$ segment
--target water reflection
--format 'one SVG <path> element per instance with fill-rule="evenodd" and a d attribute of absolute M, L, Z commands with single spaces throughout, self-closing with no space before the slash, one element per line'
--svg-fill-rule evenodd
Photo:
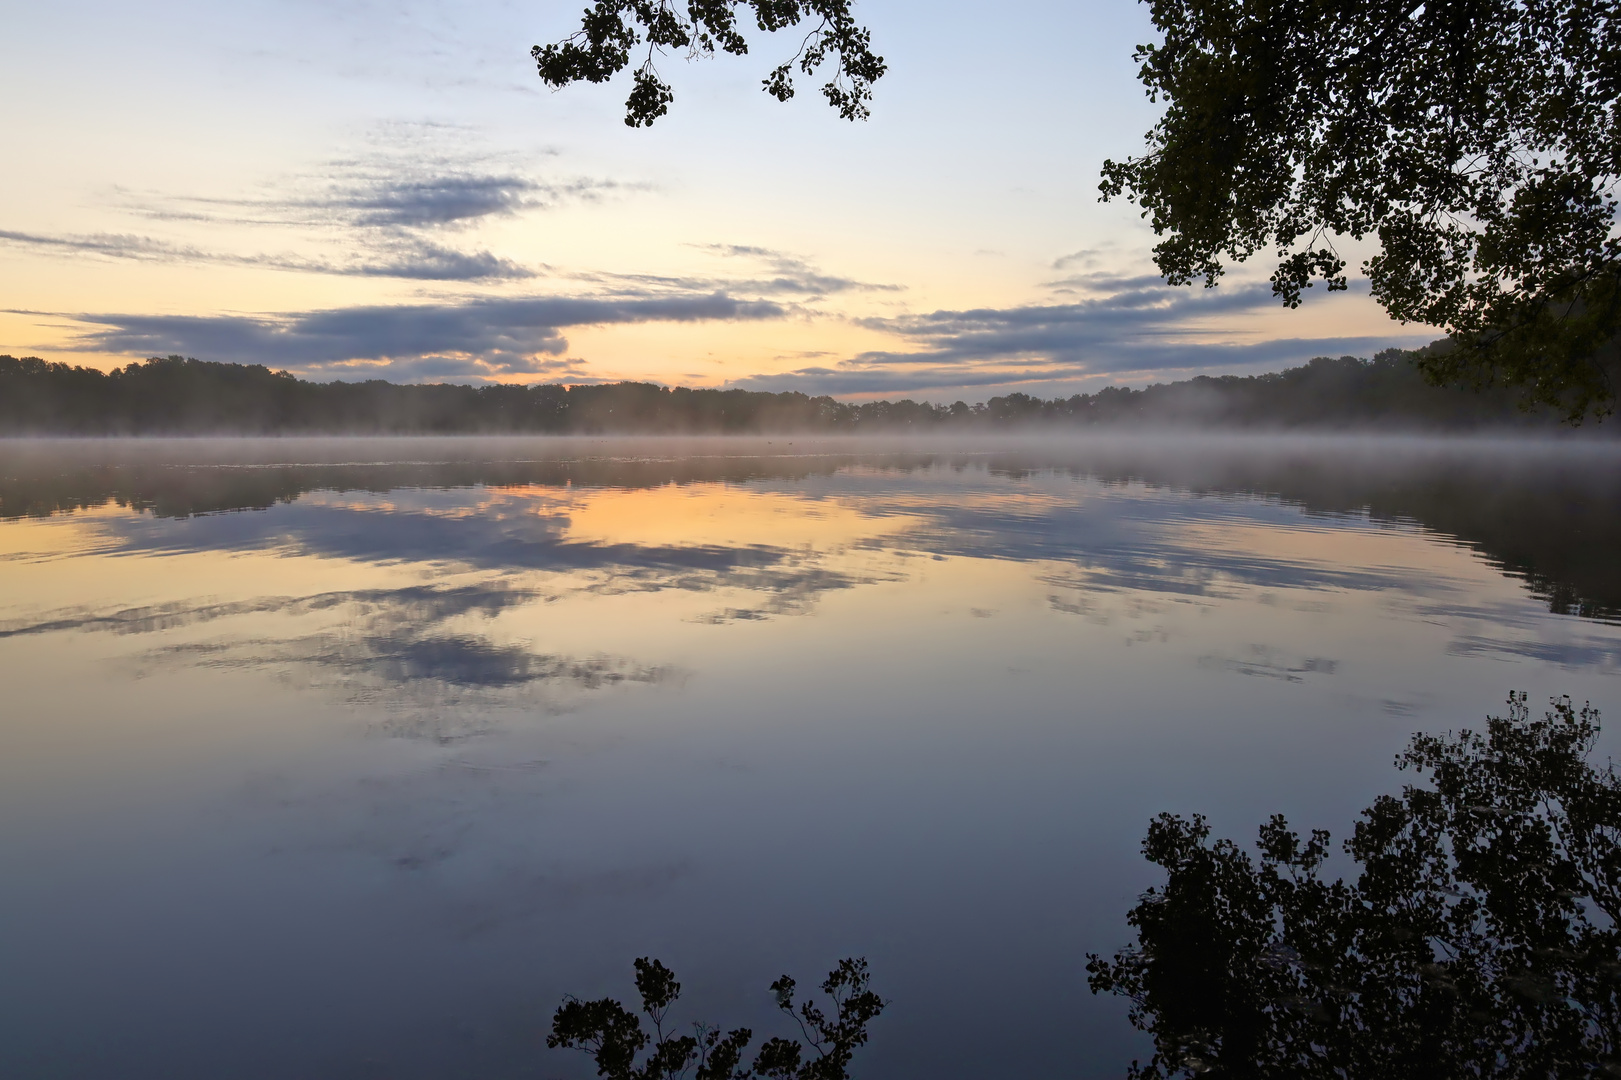
<path fill-rule="evenodd" d="M 99 611 L 81 608 L 0 623 L 0 638 L 79 632 L 171 637 L 184 629 L 223 622 L 204 639 L 157 645 L 138 655 L 144 672 L 178 664 L 208 669 L 297 672 L 298 687 L 329 692 L 354 703 L 387 701 L 395 708 L 383 726 L 394 734 L 424 736 L 445 742 L 487 731 L 504 708 L 553 708 L 559 687 L 588 691 L 628 682 L 652 684 L 680 676 L 675 670 L 609 655 L 573 656 L 537 652 L 529 642 L 504 640 L 490 625 L 503 611 L 537 602 L 536 591 L 498 581 L 449 587 L 421 586 L 325 593 L 303 598 L 275 596 L 220 603 L 173 603 Z M 313 618 L 321 628 L 305 633 Z"/>
<path fill-rule="evenodd" d="M 324 555 L 371 559 L 449 559 L 489 567 L 642 568 L 657 573 L 688 569 L 712 575 L 777 566 L 788 556 L 774 544 L 623 542 L 625 525 L 585 541 L 568 525 L 574 490 L 652 491 L 674 485 L 733 485 L 854 496 L 867 514 L 923 514 L 936 528 L 909 536 L 911 545 L 939 554 L 993 555 L 1024 560 L 1085 558 L 1085 588 L 1155 589 L 1199 595 L 1218 581 L 1323 587 L 1380 587 L 1377 572 L 1351 565 L 1290 566 L 1273 552 L 1227 552 L 1212 558 L 1185 532 L 1158 549 L 1126 518 L 1101 519 L 1066 498 L 1009 500 L 1006 481 L 1023 488 L 1054 476 L 1210 498 L 1261 497 L 1323 515 L 1355 515 L 1377 523 L 1414 524 L 1469 546 L 1545 600 L 1550 611 L 1606 621 L 1621 620 L 1621 568 L 1610 554 L 1621 549 L 1621 450 L 1611 446 L 1378 439 L 1305 441 L 1215 438 L 1199 442 L 1119 439 L 936 451 L 875 441 L 738 441 L 332 440 L 164 444 L 13 443 L 0 449 L 0 519 L 44 516 L 111 505 L 150 513 L 145 527 L 128 527 L 121 544 L 134 551 L 257 546 L 288 538 Z M 224 521 L 177 531 L 154 522 L 296 503 L 313 492 L 377 496 L 476 488 L 515 497 L 486 499 L 473 525 L 466 514 L 439 515 L 421 494 L 387 506 L 330 499 L 313 519 L 279 517 L 274 537 L 262 526 Z M 853 582 L 825 577 L 786 583 L 784 589 L 843 588 Z M 417 459 L 352 463 L 320 460 L 385 453 Z M 631 515 L 669 520 L 663 506 L 638 505 Z M 1181 498 L 1138 507 L 1186 514 Z M 372 528 L 379 508 L 389 514 L 388 529 Z M 550 492 L 557 514 L 535 512 Z M 924 481 L 896 485 L 896 475 Z"/>
<path fill-rule="evenodd" d="M 380 629 L 396 633 L 469 613 L 493 615 L 507 607 L 533 599 L 530 590 L 495 585 L 444 589 L 425 587 L 387 591 L 375 590 L 328 593 L 307 598 L 265 597 L 250 601 L 196 605 L 173 603 L 100 612 L 83 609 L 52 613 L 36 619 L 0 623 L 0 638 L 66 631 L 103 631 L 122 634 L 153 633 L 240 615 L 263 613 L 306 614 L 352 604 Z"/>
<path fill-rule="evenodd" d="M 1360 868 L 1355 878 L 1329 880 L 1323 869 L 1333 850 L 1326 830 L 1303 838 L 1278 815 L 1260 829 L 1258 860 L 1230 841 L 1212 841 L 1204 818 L 1162 814 L 1150 826 L 1143 853 L 1169 873 L 1166 883 L 1148 890 L 1128 916 L 1139 942 L 1105 960 L 1093 954 L 1088 965 L 1090 987 L 1131 1001 L 1131 1023 L 1153 1036 L 1154 1054 L 1138 1077 L 1599 1077 L 1621 1073 L 1621 777 L 1590 762 L 1598 736 L 1598 712 L 1556 699 L 1544 718 L 1532 720 L 1524 695 L 1483 730 L 1416 737 L 1397 764 L 1430 780 L 1381 798 L 1363 813 L 1344 849 Z"/>
<path fill-rule="evenodd" d="M 68 1077 L 567 1076 L 539 1047 L 560 995 L 602 996 L 628 957 L 657 954 L 682 972 L 695 1011 L 766 1029 L 762 978 L 866 954 L 894 1001 L 864 1060 L 876 1076 L 954 1080 L 993 1075 L 1115 1076 L 1141 1047 L 1111 1002 L 1087 994 L 1078 961 L 1122 940 L 1121 916 L 1150 880 L 1136 849 L 1144 823 L 1160 811 L 1207 811 L 1226 834 L 1274 809 L 1311 822 L 1344 820 L 1383 786 L 1390 753 L 1412 733 L 1476 716 L 1511 686 L 1603 698 L 1621 674 L 1621 629 L 1611 624 L 1619 459 L 1605 448 L 1230 441 L 941 446 L 796 441 L 257 441 L 223 444 L 10 444 L 0 448 L 0 739 L 0 1075 Z M 963 985 L 1013 988 L 986 1001 Z"/>

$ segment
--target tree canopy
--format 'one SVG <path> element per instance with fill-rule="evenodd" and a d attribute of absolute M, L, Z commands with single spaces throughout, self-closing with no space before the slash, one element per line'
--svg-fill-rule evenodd
<path fill-rule="evenodd" d="M 1015 391 L 972 405 L 959 401 L 947 405 L 909 399 L 853 402 L 789 391 L 669 387 L 648 383 L 485 385 L 312 382 L 263 367 L 172 357 L 154 358 L 109 372 L 0 354 L 0 436 L 35 434 L 78 435 L 333 433 L 533 433 L 864 432 L 959 428 L 973 430 L 1033 425 L 1174 425 L 1271 429 L 1388 427 L 1415 430 L 1554 427 L 1553 415 L 1520 412 L 1507 390 L 1478 394 L 1426 385 L 1408 354 L 1390 349 L 1372 359 L 1320 357 L 1303 366 L 1258 376 L 1201 377 L 1137 389 L 1115 387 L 1048 400 Z"/>
<path fill-rule="evenodd" d="M 625 124 L 646 127 L 666 113 L 675 93 L 659 75 L 654 62 L 665 50 L 685 50 L 689 56 L 712 55 L 717 49 L 737 56 L 748 53 L 748 43 L 739 28 L 738 8 L 749 10 L 760 31 L 771 32 L 811 24 L 794 55 L 779 65 L 764 79 L 764 90 L 783 102 L 795 96 L 794 71 L 810 76 L 831 59 L 833 72 L 821 92 L 842 117 L 853 120 L 868 116 L 872 84 L 886 72 L 884 59 L 871 51 L 871 33 L 853 19 L 850 0 L 685 0 L 597 0 L 585 11 L 580 30 L 560 42 L 531 49 L 542 81 L 556 89 L 578 81 L 604 83 L 641 57 L 633 73 L 632 88 L 626 102 Z"/>
<path fill-rule="evenodd" d="M 1104 164 L 1101 194 L 1135 202 L 1161 238 L 1153 254 L 1168 283 L 1215 285 L 1227 265 L 1275 249 L 1274 293 L 1292 308 L 1318 280 L 1331 291 L 1347 289 L 1347 262 L 1335 242 L 1377 240 L 1378 251 L 1362 264 L 1374 296 L 1396 319 L 1444 328 L 1456 348 L 1424 356 L 1420 367 L 1435 383 L 1514 387 L 1526 403 L 1557 407 L 1573 424 L 1613 411 L 1621 355 L 1621 240 L 1615 227 L 1621 172 L 1621 7 L 1610 0 L 1145 0 L 1162 41 L 1139 46 L 1140 79 L 1166 112 L 1148 135 L 1144 155 Z M 765 89 L 783 101 L 793 95 L 792 72 L 811 73 L 831 57 L 835 73 L 822 92 L 846 119 L 866 117 L 873 83 L 886 69 L 844 0 L 596 0 L 571 38 L 532 50 L 542 79 L 553 87 L 608 80 L 642 55 L 627 103 L 626 124 L 645 125 L 664 115 L 674 94 L 653 66 L 662 51 L 747 53 L 737 9 L 748 8 L 762 31 L 816 22 L 796 53 L 765 80 Z"/>
<path fill-rule="evenodd" d="M 1613 409 L 1621 312 L 1621 242 L 1615 227 L 1621 165 L 1621 6 L 1606 0 L 1146 0 L 1163 41 L 1139 47 L 1140 79 L 1166 112 L 1147 136 L 1147 153 L 1103 167 L 1102 196 L 1133 200 L 1162 238 L 1153 253 L 1169 283 L 1214 285 L 1226 265 L 1275 248 L 1274 294 L 1292 308 L 1316 279 L 1332 290 L 1346 289 L 1346 260 L 1335 247 L 1335 238 L 1376 239 L 1380 250 L 1363 264 L 1376 299 L 1397 319 L 1445 328 L 1457 348 L 1421 359 L 1426 375 L 1437 381 L 1516 386 L 1527 401 L 1555 405 L 1573 422 Z"/>

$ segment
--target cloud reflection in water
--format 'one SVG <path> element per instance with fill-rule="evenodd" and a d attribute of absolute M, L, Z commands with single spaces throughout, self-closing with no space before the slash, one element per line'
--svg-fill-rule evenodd
<path fill-rule="evenodd" d="M 534 1071 L 533 1017 L 563 993 L 591 986 L 606 956 L 696 950 L 713 962 L 694 986 L 749 986 L 772 949 L 869 948 L 905 1008 L 953 1028 L 993 1019 L 995 1045 L 953 1044 L 949 1061 L 901 1024 L 873 1057 L 883 1076 L 976 1077 L 1014 1052 L 1019 1076 L 1063 1072 L 1043 1034 L 1073 1023 L 1106 1076 L 1131 1052 L 1080 996 L 1079 956 L 1118 944 L 1130 893 L 1146 884 L 1137 850 L 1146 817 L 1173 804 L 1241 816 L 1302 806 L 1302 819 L 1333 821 L 1412 728 L 1450 723 L 1472 696 L 1531 679 L 1593 692 L 1621 673 L 1612 609 L 1616 471 L 1550 460 L 1521 471 L 1441 456 L 1381 464 L 1338 447 L 1067 447 L 765 446 L 611 441 L 267 442 L 223 447 L 98 444 L 30 466 L 0 447 L 1 647 L 14 714 L 0 794 L 17 806 L 7 848 L 14 965 L 27 983 L 8 1030 L 36 1033 L 54 1016 L 162 1044 L 201 1046 L 216 1075 L 333 1075 L 368 1057 L 399 1077 L 452 1076 L 470 1060 L 436 1018 L 524 1017 L 490 1052 L 490 1076 Z M 331 1022 L 332 1060 L 229 1069 L 248 1029 L 285 1048 L 289 1000 Z M 961 999 L 962 980 L 1029 988 L 1006 1003 Z M 218 1019 L 220 956 L 242 975 Z M 176 1075 L 155 1051 L 133 1075 Z M 64 865 L 95 887 L 56 889 Z M 53 989 L 65 947 L 80 965 Z M 86 983 L 105 988 L 108 1004 L 83 1004 Z M 138 993 L 161 970 L 167 996 Z"/>
<path fill-rule="evenodd" d="M 618 673 L 462 628 L 429 632 L 422 627 L 476 612 L 488 617 L 564 595 L 717 594 L 717 605 L 687 618 L 714 624 L 806 613 L 825 595 L 908 577 L 908 556 L 1009 560 L 1029 564 L 1055 609 L 1096 620 L 1139 619 L 1167 601 L 1199 604 L 1283 590 L 1298 607 L 1310 592 L 1387 594 L 1412 617 L 1496 624 L 1495 633 L 1461 630 L 1453 651 L 1616 664 L 1609 647 L 1577 640 L 1558 646 L 1506 632 L 1523 615 L 1487 610 L 1466 586 L 1404 567 L 1311 553 L 1320 538 L 1434 519 L 1561 610 L 1603 619 L 1621 608 L 1621 585 L 1596 547 L 1621 534 L 1612 473 L 1558 456 L 1467 459 L 1431 447 L 1291 449 L 1232 439 L 1203 448 L 1149 443 L 1046 444 L 1015 450 L 926 452 L 841 443 L 801 444 L 809 453 L 733 441 L 727 454 L 680 455 L 679 444 L 597 440 L 583 456 L 578 445 L 468 440 L 423 444 L 411 444 L 423 460 L 350 465 L 310 462 L 202 469 L 179 459 L 84 459 L 79 468 L 31 473 L 26 454 L 5 463 L 0 505 L 38 514 L 115 499 L 151 512 L 96 517 L 99 549 L 128 556 L 260 551 L 500 580 L 396 590 L 390 598 L 332 594 L 55 615 L 26 626 L 0 626 L 0 635 L 90 628 L 132 633 L 253 612 L 295 614 L 339 603 L 391 605 L 398 613 L 342 640 L 267 650 L 277 663 L 326 666 L 387 683 L 494 687 L 557 679 L 583 684 L 645 678 L 663 664 L 630 664 Z M 1335 662 L 1319 656 L 1261 665 L 1224 653 L 1219 668 L 1294 678 Z M 462 460 L 428 460 L 447 446 L 461 446 Z M 721 523 L 706 530 L 682 527 L 707 515 Z M 536 455 L 524 462 L 495 453 L 516 448 Z M 236 505 L 263 512 L 219 513 Z M 840 525 L 818 520 L 836 509 Z"/>

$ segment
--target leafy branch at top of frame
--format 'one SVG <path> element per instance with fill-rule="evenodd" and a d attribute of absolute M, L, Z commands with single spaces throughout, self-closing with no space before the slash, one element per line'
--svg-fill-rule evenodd
<path fill-rule="evenodd" d="M 765 91 L 783 102 L 795 96 L 794 71 L 810 76 L 831 61 L 833 75 L 820 89 L 830 105 L 846 120 L 865 119 L 870 113 L 872 86 L 888 69 L 883 58 L 871 50 L 871 32 L 854 19 L 850 0 L 685 0 L 598 0 L 583 13 L 580 29 L 558 43 L 534 46 L 532 54 L 542 81 L 557 90 L 576 82 L 603 83 L 641 59 L 632 74 L 632 87 L 626 102 L 625 124 L 646 127 L 665 114 L 674 98 L 673 88 L 659 75 L 655 61 L 665 50 L 685 50 L 689 58 L 713 55 L 717 51 L 742 56 L 750 47 L 739 29 L 738 8 L 749 9 L 759 30 L 770 33 L 808 23 L 812 26 L 793 56 L 772 70 L 762 83 Z"/>

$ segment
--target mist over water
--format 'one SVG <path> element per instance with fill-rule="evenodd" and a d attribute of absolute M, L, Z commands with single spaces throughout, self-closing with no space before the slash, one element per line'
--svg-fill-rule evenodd
<path fill-rule="evenodd" d="M 550 1012 L 564 994 L 625 996 L 632 957 L 658 955 L 680 973 L 693 1014 L 774 1031 L 766 985 L 781 972 L 812 979 L 842 955 L 866 955 L 887 999 L 862 1069 L 885 1077 L 1119 1076 L 1142 1050 L 1118 1003 L 1086 992 L 1083 956 L 1126 943 L 1125 913 L 1155 877 L 1137 849 L 1152 814 L 1200 812 L 1244 842 L 1271 812 L 1343 835 L 1358 809 L 1400 782 L 1389 763 L 1411 733 L 1475 725 L 1512 690 L 1572 694 L 1621 715 L 1621 446 L 1578 440 L 1148 436 L 989 439 L 310 439 L 0 443 L 0 737 L 0 1074 L 36 1077 L 574 1077 L 590 1064 L 542 1047 Z"/>

